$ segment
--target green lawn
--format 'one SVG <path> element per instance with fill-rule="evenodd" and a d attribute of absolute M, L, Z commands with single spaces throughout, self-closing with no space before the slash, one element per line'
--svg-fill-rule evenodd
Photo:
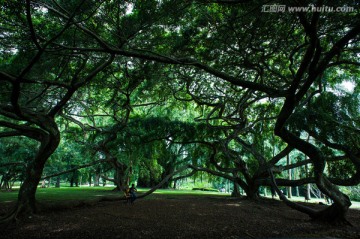
<path fill-rule="evenodd" d="M 229 194 L 228 193 L 224 193 L 209 191 L 192 190 L 188 190 L 180 189 L 182 190 L 164 189 L 158 189 L 155 193 L 155 194 L 159 194 L 176 195 L 182 196 L 191 195 L 206 196 L 210 195 L 214 195 L 229 196 Z M 145 189 L 141 189 L 144 191 L 145 191 Z M 147 188 L 146 190 L 148 190 Z"/>
<path fill-rule="evenodd" d="M 122 196 L 121 192 L 116 192 L 112 191 L 114 187 L 62 187 L 60 188 L 38 188 L 36 196 L 37 200 L 42 201 L 55 201 L 78 200 L 85 200 L 90 199 L 88 200 L 94 199 L 105 196 Z M 0 202 L 11 202 L 16 200 L 18 192 L 19 191 L 15 190 L 11 192 L 0 192 Z"/>
<path fill-rule="evenodd" d="M 78 200 L 90 200 L 95 199 L 101 197 L 118 196 L 122 196 L 124 195 L 120 192 L 111 191 L 115 188 L 113 187 L 63 187 L 59 188 L 38 188 L 36 198 L 40 201 L 55 201 Z M 197 195 L 201 196 L 212 195 L 221 195 L 225 196 L 230 194 L 219 193 L 217 192 L 202 191 L 186 190 L 169 190 L 159 189 L 154 193 L 145 198 L 150 199 L 155 198 L 157 194 L 165 194 L 171 196 L 181 197 L 182 196 Z M 13 192 L 0 192 L 0 202 L 11 202 L 15 201 L 17 197 L 18 191 L 16 188 Z M 138 189 L 138 193 L 145 192 L 150 189 Z"/>
<path fill-rule="evenodd" d="M 113 197 L 122 196 L 124 195 L 120 192 L 111 191 L 115 188 L 113 187 L 63 187 L 59 188 L 38 188 L 36 197 L 38 201 L 49 202 L 63 201 L 72 200 L 93 200 L 97 199 L 101 197 Z M 186 190 L 159 189 L 151 195 L 145 198 L 148 199 L 155 199 L 157 195 L 168 195 L 169 198 L 177 197 L 192 196 L 207 196 L 211 195 L 224 196 L 229 196 L 229 193 L 212 192 L 208 191 Z M 15 190 L 11 192 L 0 192 L 0 203 L 14 202 L 17 198 L 18 191 Z M 351 208 L 355 208 L 360 209 L 360 202 L 354 202 L 353 200 Z M 313 198 L 309 201 L 312 203 L 324 202 L 324 199 L 317 199 Z M 293 197 L 292 200 L 297 201 L 304 201 L 304 197 Z M 150 189 L 138 189 L 139 193 L 144 192 Z"/>

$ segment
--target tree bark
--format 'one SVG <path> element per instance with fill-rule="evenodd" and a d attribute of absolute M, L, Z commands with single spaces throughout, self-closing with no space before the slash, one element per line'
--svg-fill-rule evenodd
<path fill-rule="evenodd" d="M 241 197 L 241 194 L 239 189 L 239 185 L 235 182 L 233 182 L 233 185 L 234 189 L 231 195 L 231 197 Z"/>
<path fill-rule="evenodd" d="M 94 179 L 94 187 L 99 186 L 100 186 L 100 175 L 101 177 L 100 173 L 100 169 L 98 169 L 100 168 L 96 169 Z"/>
<path fill-rule="evenodd" d="M 321 191 L 324 194 L 330 197 L 334 201 L 333 205 L 325 209 L 309 213 L 307 213 L 311 211 L 302 211 L 308 214 L 311 218 L 323 221 L 344 223 L 348 223 L 345 216 L 351 204 L 349 197 L 341 192 L 335 185 L 331 183 L 329 179 L 323 173 L 325 165 L 325 159 L 321 152 L 312 144 L 301 139 L 284 128 L 280 129 L 282 130 L 275 132 L 289 144 L 301 151 L 309 157 L 313 163 L 315 180 L 317 186 Z"/>
<path fill-rule="evenodd" d="M 89 173 L 88 178 L 88 183 L 90 188 L 92 184 L 92 175 L 90 171 Z"/>
<path fill-rule="evenodd" d="M 175 175 L 182 172 L 188 168 L 192 168 L 192 166 L 188 165 L 184 165 L 186 166 L 183 166 L 177 170 L 169 174 L 165 177 L 164 177 L 162 181 L 160 182 L 155 186 L 150 189 L 150 190 L 139 196 L 136 198 L 143 198 L 149 195 L 158 189 L 162 187 L 164 183 L 165 183 L 171 178 Z"/>
<path fill-rule="evenodd" d="M 292 198 L 292 188 L 290 185 L 288 188 L 287 194 L 288 198 Z M 292 171 L 290 168 L 288 171 L 288 179 L 291 180 L 292 180 L 292 174 L 291 176 Z M 287 155 L 287 165 L 290 165 L 291 164 L 289 155 Z"/>
<path fill-rule="evenodd" d="M 96 173 L 94 177 L 94 187 L 99 186 L 100 186 L 100 174 L 98 174 Z"/>
<path fill-rule="evenodd" d="M 53 118 L 47 118 L 47 121 L 42 124 L 43 131 L 39 138 L 40 140 L 40 146 L 38 151 L 34 159 L 30 161 L 27 165 L 24 181 L 19 190 L 18 196 L 18 200 L 14 208 L 8 215 L 1 219 L 1 222 L 9 222 L 20 217 L 26 216 L 24 217 L 30 216 L 37 212 L 35 195 L 39 182 L 40 182 L 44 166 L 49 157 L 51 156 L 58 146 L 60 141 L 60 133 L 55 122 Z M 37 135 L 40 130 L 36 130 Z"/>
<path fill-rule="evenodd" d="M 259 196 L 259 185 L 253 182 L 249 182 L 248 180 L 247 184 L 248 183 L 246 187 L 242 186 L 242 188 L 245 192 L 247 198 L 252 200 L 256 199 L 255 200 L 259 198 L 260 194 Z"/>
<path fill-rule="evenodd" d="M 56 183 L 55 186 L 56 188 L 60 188 L 60 178 L 59 175 L 56 179 Z"/>
<path fill-rule="evenodd" d="M 239 184 L 235 181 L 231 181 L 233 182 L 233 187 L 234 189 L 231 195 L 233 197 L 240 197 L 241 195 L 239 188 L 240 188 Z M 238 177 L 238 173 L 236 172 L 234 172 L 233 175 L 235 178 Z"/>

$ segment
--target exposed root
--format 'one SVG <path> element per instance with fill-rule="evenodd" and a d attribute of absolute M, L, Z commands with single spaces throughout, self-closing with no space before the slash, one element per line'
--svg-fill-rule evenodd
<path fill-rule="evenodd" d="M 0 228 L 8 229 L 14 226 L 16 227 L 17 224 L 23 219 L 32 218 L 33 214 L 33 211 L 28 207 L 26 207 L 26 205 L 19 203 L 17 203 L 11 211 L 7 214 L 4 217 L 0 218 Z"/>
<path fill-rule="evenodd" d="M 17 217 L 19 213 L 19 208 L 17 204 L 8 214 L 1 218 L 0 219 L 0 228 L 3 229 L 8 229 L 12 226 L 16 225 L 18 221 L 18 219 Z"/>
<path fill-rule="evenodd" d="M 353 225 L 345 218 L 345 214 L 346 214 L 342 209 L 335 204 L 332 205 L 324 209 L 319 211 L 311 217 L 315 221 L 328 223 L 333 225 L 350 226 L 352 227 Z"/>

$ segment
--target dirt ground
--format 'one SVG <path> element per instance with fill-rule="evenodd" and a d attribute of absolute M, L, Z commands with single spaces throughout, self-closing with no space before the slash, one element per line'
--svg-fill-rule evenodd
<path fill-rule="evenodd" d="M 258 201 L 211 196 L 201 197 L 191 196 L 175 197 L 158 195 L 138 200 L 132 205 L 126 204 L 122 201 L 105 201 L 96 203 L 92 205 L 82 204 L 75 207 L 65 209 L 61 207 L 43 211 L 38 215 L 21 222 L 12 228 L 1 231 L 0 238 L 6 239 L 27 238 L 60 238 L 64 239 L 71 238 L 107 238 L 111 239 L 124 238 L 246 238 L 360 238 L 360 210 L 350 210 L 347 218 L 353 226 L 342 226 L 326 225 L 313 222 L 305 215 L 289 208 L 278 200 L 262 199 Z M 3 207 L 0 211 L 1 214 L 5 208 Z"/>

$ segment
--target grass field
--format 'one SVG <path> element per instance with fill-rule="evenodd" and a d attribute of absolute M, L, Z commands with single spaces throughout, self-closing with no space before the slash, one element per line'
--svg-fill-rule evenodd
<path fill-rule="evenodd" d="M 118 197 L 124 195 L 120 192 L 113 191 L 113 187 L 63 187 L 61 188 L 38 188 L 36 197 L 38 201 L 49 202 L 63 201 L 72 200 L 95 200 L 101 197 Z M 155 199 L 157 194 L 165 194 L 169 196 L 169 198 L 186 196 L 190 195 L 195 196 L 207 196 L 211 195 L 222 196 L 229 196 L 229 193 L 211 192 L 207 191 L 183 190 L 160 189 L 151 195 L 147 196 L 145 199 Z M 0 203 L 6 203 L 13 202 L 17 199 L 18 191 L 16 190 L 9 192 L 0 192 Z M 354 202 L 353 200 L 351 208 L 360 209 L 360 202 Z M 324 202 L 324 199 L 319 199 L 313 198 L 308 202 L 315 203 Z M 292 197 L 291 200 L 296 201 L 303 202 L 305 198 L 301 197 Z M 138 189 L 138 193 L 145 192 L 150 189 Z"/>
<path fill-rule="evenodd" d="M 56 201 L 75 200 L 79 200 L 94 199 L 99 197 L 108 196 L 123 196 L 118 192 L 114 192 L 112 187 L 63 187 L 61 188 L 38 188 L 36 196 L 37 200 L 42 201 Z M 15 190 L 11 192 L 0 192 L 0 202 L 10 202 L 15 201 L 17 197 L 18 192 L 15 188 Z"/>

